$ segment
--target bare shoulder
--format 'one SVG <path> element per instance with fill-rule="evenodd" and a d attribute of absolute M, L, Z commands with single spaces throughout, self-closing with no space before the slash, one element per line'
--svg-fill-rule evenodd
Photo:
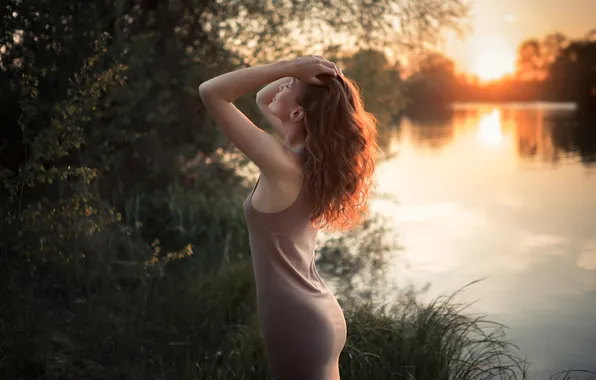
<path fill-rule="evenodd" d="M 277 171 L 270 173 L 261 172 L 261 179 L 253 195 L 253 205 L 260 211 L 268 213 L 274 213 L 285 209 L 291 205 L 296 199 L 301 191 L 304 175 L 301 158 L 289 149 L 287 149 L 288 155 L 283 158 L 288 160 L 288 170 L 281 172 Z"/>

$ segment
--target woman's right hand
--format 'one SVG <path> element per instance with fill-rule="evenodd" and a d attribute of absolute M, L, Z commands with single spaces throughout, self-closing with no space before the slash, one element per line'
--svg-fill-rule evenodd
<path fill-rule="evenodd" d="M 320 80 L 316 78 L 317 75 L 324 74 L 333 76 L 337 76 L 339 73 L 339 68 L 334 63 L 327 60 L 320 56 L 304 56 L 295 59 L 292 63 L 293 63 L 292 75 L 303 82 L 308 84 L 323 85 L 323 84 Z"/>

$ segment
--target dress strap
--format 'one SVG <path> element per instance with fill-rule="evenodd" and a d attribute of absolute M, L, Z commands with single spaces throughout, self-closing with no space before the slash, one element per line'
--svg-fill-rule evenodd
<path fill-rule="evenodd" d="M 256 189 L 261 177 L 261 175 L 259 175 L 257 180 L 251 192 L 251 193 L 255 193 L 254 192 Z"/>
<path fill-rule="evenodd" d="M 305 146 L 304 145 L 300 146 L 299 146 L 291 150 L 295 153 L 299 155 L 303 155 L 305 152 Z"/>

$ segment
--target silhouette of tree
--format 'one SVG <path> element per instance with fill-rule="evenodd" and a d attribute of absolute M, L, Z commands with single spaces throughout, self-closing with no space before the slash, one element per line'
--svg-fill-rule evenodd
<path fill-rule="evenodd" d="M 416 110 L 422 106 L 444 107 L 453 101 L 456 88 L 455 66 L 453 61 L 438 53 L 429 53 L 421 58 L 417 64 L 417 71 L 407 79 L 408 94 L 411 104 L 410 111 L 416 112 Z"/>
<path fill-rule="evenodd" d="M 543 79 L 544 75 L 544 62 L 543 60 L 541 43 L 536 39 L 530 39 L 521 43 L 518 49 L 518 55 L 516 64 L 517 68 L 517 75 L 519 79 L 528 80 Z"/>
<path fill-rule="evenodd" d="M 548 69 L 557 58 L 563 49 L 569 45 L 570 41 L 568 37 L 561 33 L 557 32 L 549 34 L 542 40 L 541 45 L 541 54 L 543 62 L 544 69 Z"/>
<path fill-rule="evenodd" d="M 596 29 L 593 29 L 586 33 L 585 40 L 591 42 L 595 42 L 596 40 Z"/>
<path fill-rule="evenodd" d="M 562 50 L 557 58 L 550 68 L 548 85 L 549 91 L 555 94 L 559 100 L 568 101 L 572 101 L 576 103 L 581 112 L 596 112 L 596 69 L 596 42 L 588 41 L 574 41 L 569 46 Z"/>

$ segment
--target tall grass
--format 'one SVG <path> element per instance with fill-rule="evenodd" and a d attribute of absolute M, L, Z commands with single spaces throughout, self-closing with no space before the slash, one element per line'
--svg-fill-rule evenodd
<path fill-rule="evenodd" d="M 466 314 L 466 305 L 458 304 L 454 299 L 457 292 L 451 295 L 440 297 L 427 304 L 420 303 L 412 296 L 400 297 L 389 306 L 374 306 L 370 304 L 353 305 L 347 308 L 347 318 L 351 323 L 351 332 L 344 362 L 349 369 L 349 378 L 384 379 L 392 378 L 396 376 L 411 379 L 525 379 L 527 371 L 525 361 L 516 354 L 518 348 L 506 339 L 504 326 L 480 316 Z"/>

